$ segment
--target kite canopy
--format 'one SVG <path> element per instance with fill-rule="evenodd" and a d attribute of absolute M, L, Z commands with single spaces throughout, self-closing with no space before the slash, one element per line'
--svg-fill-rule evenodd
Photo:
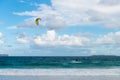
<path fill-rule="evenodd" d="M 38 27 L 39 24 L 39 20 L 41 20 L 41 18 L 36 18 L 35 22 Z"/>

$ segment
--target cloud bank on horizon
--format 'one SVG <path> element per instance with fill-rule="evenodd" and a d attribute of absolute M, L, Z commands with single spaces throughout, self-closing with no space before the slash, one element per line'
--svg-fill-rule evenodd
<path fill-rule="evenodd" d="M 77 55 L 95 55 L 99 54 L 108 55 L 119 55 L 120 45 L 119 47 L 120 41 L 120 30 L 119 32 L 120 26 L 120 22 L 119 24 L 120 18 L 120 1 L 118 0 L 50 0 L 50 4 L 40 3 L 36 3 L 33 5 L 37 8 L 34 10 L 16 11 L 13 12 L 13 15 L 18 15 L 16 16 L 24 17 L 25 16 L 30 18 L 25 18 L 24 20 L 19 22 L 17 26 L 11 26 L 6 29 L 11 30 L 17 30 L 22 29 L 25 33 L 26 28 L 32 29 L 35 28 L 37 29 L 35 23 L 35 19 L 39 17 L 42 18 L 42 22 L 41 20 L 40 23 L 39 27 L 47 28 L 46 32 L 39 35 L 35 33 L 36 34 L 30 35 L 26 35 L 26 33 L 19 34 L 17 35 L 19 36 L 15 37 L 16 41 L 15 44 L 18 45 L 23 46 L 12 49 L 7 48 L 7 50 L 14 54 L 15 55 L 30 55 L 24 53 L 29 52 L 31 56 L 32 55 L 68 55 L 72 56 Z M 0 44 L 4 44 L 4 41 L 2 40 L 3 36 L 3 33 L 0 33 Z M 93 33 L 89 32 L 86 28 L 90 29 L 87 27 L 93 28 Z M 63 30 L 68 28 L 67 32 L 63 32 L 61 35 L 59 32 Z M 73 27 L 79 30 L 76 32 L 72 32 Z M 97 32 L 99 28 L 102 28 L 101 33 L 98 34 Z M 15 50 L 20 52 L 19 54 L 15 54 Z M 20 0 L 21 3 L 25 3 L 25 0 Z M 105 30 L 108 30 L 108 33 L 104 33 Z M 78 29 L 83 29 L 83 31 L 82 32 Z M 27 32 L 27 34 L 31 33 L 32 32 Z M 70 34 L 66 34 L 69 33 L 70 31 Z"/>

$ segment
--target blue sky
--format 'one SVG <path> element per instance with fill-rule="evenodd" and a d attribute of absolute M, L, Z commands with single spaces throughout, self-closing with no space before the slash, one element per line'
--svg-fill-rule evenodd
<path fill-rule="evenodd" d="M 119 10 L 120 5 L 120 1 L 118 0 L 86 0 L 0 0 L 0 51 L 1 55 L 3 53 L 8 54 L 12 56 L 75 56 L 102 55 L 120 55 L 120 51 L 119 53 L 120 48 L 119 44 L 120 44 L 120 9 Z M 34 20 L 39 17 L 43 20 L 40 21 L 38 26 L 37 27 Z"/>

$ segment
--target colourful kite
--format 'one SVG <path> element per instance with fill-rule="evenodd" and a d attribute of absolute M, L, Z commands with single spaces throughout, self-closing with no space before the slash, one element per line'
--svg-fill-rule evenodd
<path fill-rule="evenodd" d="M 39 20 L 41 20 L 41 18 L 36 18 L 35 22 L 38 27 L 39 24 Z"/>

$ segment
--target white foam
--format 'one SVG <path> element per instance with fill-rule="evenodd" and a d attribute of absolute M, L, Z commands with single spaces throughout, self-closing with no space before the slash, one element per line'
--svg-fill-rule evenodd
<path fill-rule="evenodd" d="M 82 63 L 82 61 L 78 61 L 75 60 L 71 61 L 71 63 Z"/>
<path fill-rule="evenodd" d="M 0 75 L 22 75 L 20 76 L 27 75 L 39 76 L 42 75 L 42 76 L 46 75 L 44 76 L 48 75 L 52 76 L 59 75 L 65 75 L 65 76 L 69 75 L 73 76 L 71 75 L 76 76 L 74 75 L 79 76 L 92 76 L 107 75 L 120 75 L 120 69 L 0 69 Z"/>

